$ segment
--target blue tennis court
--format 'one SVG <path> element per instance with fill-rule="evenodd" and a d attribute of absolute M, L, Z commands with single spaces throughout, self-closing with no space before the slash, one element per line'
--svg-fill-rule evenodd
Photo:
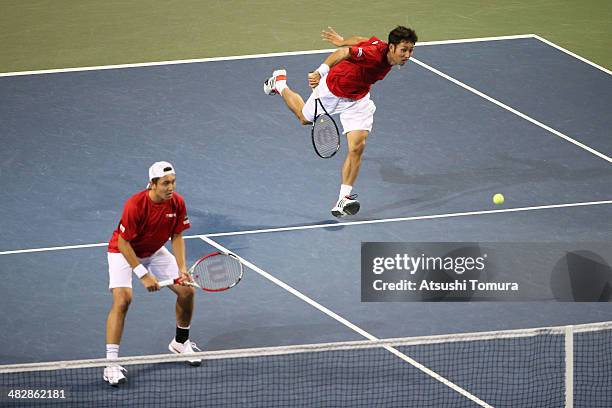
<path fill-rule="evenodd" d="M 176 166 L 178 191 L 185 197 L 192 226 L 186 246 L 189 263 L 218 246 L 232 250 L 251 264 L 242 283 L 222 294 L 198 294 L 190 338 L 206 351 L 367 340 L 363 332 L 380 339 L 585 324 L 612 320 L 612 310 L 607 302 L 577 303 L 567 302 L 363 303 L 360 299 L 360 250 L 362 242 L 612 242 L 612 118 L 609 114 L 612 91 L 610 71 L 578 59 L 532 35 L 510 39 L 418 45 L 413 61 L 375 85 L 371 94 L 378 108 L 356 188 L 362 208 L 357 216 L 337 221 L 329 213 L 337 194 L 341 157 L 321 161 L 312 150 L 308 128 L 299 126 L 280 99 L 263 95 L 261 84 L 274 68 L 287 68 L 290 87 L 307 96 L 306 73 L 319 65 L 325 54 L 282 55 L 109 69 L 84 70 L 0 77 L 0 139 L 0 170 L 4 192 L 0 260 L 2 274 L 0 364 L 103 358 L 106 315 L 112 301 L 108 288 L 106 246 L 128 197 L 146 186 L 146 170 L 153 161 L 168 160 Z M 122 357 L 164 353 L 174 333 L 174 296 L 168 292 L 148 293 L 136 282 L 121 346 Z M 503 206 L 494 206 L 490 197 L 500 191 L 507 197 Z M 349 401 L 313 402 L 319 406 L 348 406 Z M 612 387 L 611 365 L 607 365 L 603 387 Z"/>

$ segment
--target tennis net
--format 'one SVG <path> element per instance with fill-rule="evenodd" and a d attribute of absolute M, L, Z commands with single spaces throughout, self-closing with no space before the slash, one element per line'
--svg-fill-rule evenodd
<path fill-rule="evenodd" d="M 0 406 L 135 407 L 384 407 L 590 407 L 612 407 L 612 321 L 584 325 L 408 338 L 205 352 L 196 354 L 205 360 L 200 367 L 190 367 L 182 356 L 166 355 L 121 358 L 116 361 L 127 369 L 128 382 L 116 388 L 108 386 L 102 379 L 103 368 L 108 362 L 103 359 L 0 366 Z"/>

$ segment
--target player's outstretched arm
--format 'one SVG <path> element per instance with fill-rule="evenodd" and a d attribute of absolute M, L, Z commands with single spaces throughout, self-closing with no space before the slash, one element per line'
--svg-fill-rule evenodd
<path fill-rule="evenodd" d="M 355 36 L 346 39 L 336 32 L 332 27 L 328 27 L 327 29 L 322 31 L 321 35 L 323 39 L 338 47 L 355 45 L 361 42 L 368 40 L 369 39 L 365 37 Z"/>
<path fill-rule="evenodd" d="M 308 74 L 308 78 L 309 86 L 314 89 L 318 85 L 321 78 L 329 72 L 330 68 L 342 61 L 346 59 L 350 58 L 350 53 L 348 48 L 340 48 L 328 56 L 328 57 L 321 66 L 314 71 Z"/>

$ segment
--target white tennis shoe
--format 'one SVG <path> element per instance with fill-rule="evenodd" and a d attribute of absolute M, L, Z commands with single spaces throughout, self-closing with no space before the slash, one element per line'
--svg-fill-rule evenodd
<path fill-rule="evenodd" d="M 114 386 L 125 383 L 127 380 L 125 374 L 128 371 L 123 367 L 117 364 L 109 364 L 104 370 L 103 378 L 109 385 Z"/>
<path fill-rule="evenodd" d="M 360 209 L 360 203 L 356 200 L 357 194 L 351 194 L 353 195 L 348 195 L 339 199 L 336 204 L 331 211 L 332 215 L 339 218 L 348 215 L 354 215 L 358 213 Z"/>
<path fill-rule="evenodd" d="M 180 343 L 173 339 L 169 345 L 169 350 L 175 354 L 186 355 L 192 354 L 197 351 L 201 351 L 194 342 L 188 340 L 184 343 Z M 197 358 L 192 360 L 188 360 L 188 363 L 193 366 L 197 366 L 201 365 L 202 360 L 199 358 Z"/>
<path fill-rule="evenodd" d="M 265 94 L 269 95 L 280 94 L 276 88 L 276 81 L 286 80 L 286 70 L 282 69 L 280 70 L 275 70 L 270 78 L 269 78 L 264 82 L 263 89 Z"/>

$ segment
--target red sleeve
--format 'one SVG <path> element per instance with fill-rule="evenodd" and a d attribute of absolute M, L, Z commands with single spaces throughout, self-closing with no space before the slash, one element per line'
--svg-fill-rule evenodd
<path fill-rule="evenodd" d="M 138 208 L 133 200 L 128 200 L 125 205 L 119 226 L 119 232 L 123 239 L 130 241 L 137 237 L 139 232 L 138 223 L 139 225 L 138 212 Z"/>
<path fill-rule="evenodd" d="M 381 42 L 377 37 L 372 37 L 367 40 L 349 48 L 350 60 L 354 62 L 361 62 L 366 64 L 379 62 L 381 58 L 381 53 L 380 46 Z"/>
<path fill-rule="evenodd" d="M 173 235 L 178 234 L 187 229 L 190 228 L 190 222 L 188 217 L 185 203 L 183 199 L 178 201 L 177 214 L 177 222 L 173 231 Z"/>

